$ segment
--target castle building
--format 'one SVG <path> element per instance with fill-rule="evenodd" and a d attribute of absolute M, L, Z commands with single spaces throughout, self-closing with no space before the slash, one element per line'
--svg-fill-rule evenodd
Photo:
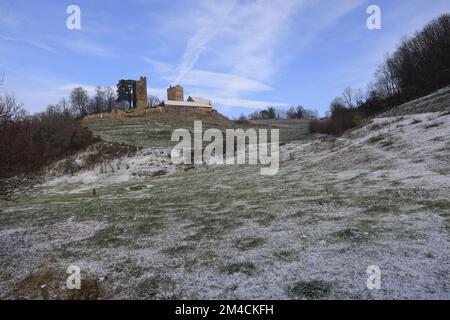
<path fill-rule="evenodd" d="M 177 101 L 184 101 L 184 88 L 179 85 L 177 85 L 173 87 L 171 85 L 167 90 L 167 98 L 168 100 Z"/>
<path fill-rule="evenodd" d="M 195 97 L 189 96 L 185 102 L 184 99 L 184 89 L 179 85 L 174 86 L 170 86 L 167 90 L 167 100 L 164 100 L 158 107 L 175 108 L 192 108 L 207 109 L 212 110 L 213 104 L 211 100 Z"/>
<path fill-rule="evenodd" d="M 218 113 L 214 107 L 212 101 L 197 97 L 189 96 L 185 102 L 184 97 L 184 89 L 181 85 L 171 86 L 167 89 L 167 99 L 162 102 L 156 107 L 149 108 L 148 104 L 147 87 L 147 78 L 141 76 L 139 80 L 128 80 L 133 82 L 133 98 L 136 108 L 129 110 L 124 110 L 120 108 L 114 108 L 110 113 L 104 114 L 94 114 L 85 116 L 85 119 L 90 120 L 108 118 L 146 117 L 157 117 L 162 113 L 169 114 L 169 117 L 177 117 L 188 118 L 203 117 L 200 119 L 208 119 L 217 123 L 229 123 L 228 119 Z"/>

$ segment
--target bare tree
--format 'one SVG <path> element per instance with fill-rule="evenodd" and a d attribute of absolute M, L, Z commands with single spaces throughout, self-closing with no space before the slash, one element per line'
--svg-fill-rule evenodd
<path fill-rule="evenodd" d="M 373 84 L 373 88 L 377 94 L 381 98 L 386 98 L 394 96 L 400 92 L 400 90 L 396 76 L 394 72 L 394 66 L 395 62 L 393 60 L 390 56 L 386 56 L 386 60 L 383 64 L 379 66 L 375 74 L 376 80 L 377 81 Z"/>
<path fill-rule="evenodd" d="M 248 117 L 246 116 L 242 113 L 241 113 L 237 120 L 237 121 L 242 122 L 246 122 L 248 121 Z"/>
<path fill-rule="evenodd" d="M 71 117 L 75 115 L 71 112 L 70 105 L 69 101 L 65 98 L 62 98 L 58 104 L 57 105 L 59 108 L 66 116 L 70 116 Z"/>
<path fill-rule="evenodd" d="M 148 106 L 151 108 L 153 108 L 157 106 L 161 103 L 160 99 L 156 96 L 152 95 L 149 95 L 148 98 Z"/>
<path fill-rule="evenodd" d="M 306 113 L 306 109 L 302 106 L 300 105 L 298 106 L 289 108 L 286 114 L 286 117 L 289 119 L 301 119 L 305 118 Z"/>
<path fill-rule="evenodd" d="M 337 97 L 332 101 L 330 105 L 330 109 L 331 115 L 344 109 L 346 109 L 346 103 L 342 97 Z"/>
<path fill-rule="evenodd" d="M 80 116 L 84 116 L 88 114 L 88 107 L 90 98 L 89 97 L 88 92 L 81 87 L 77 87 L 72 90 L 70 98 L 73 109 L 74 108 L 77 110 Z"/>
<path fill-rule="evenodd" d="M 442 15 L 425 26 L 422 31 L 418 32 L 411 38 L 403 38 L 395 52 L 390 55 L 386 56 L 384 63 L 379 67 L 375 75 L 376 80 L 374 86 L 377 94 L 381 99 L 394 98 L 400 102 L 410 100 L 430 93 L 438 89 L 450 85 L 450 14 L 447 13 Z"/>
<path fill-rule="evenodd" d="M 23 119 L 26 113 L 21 104 L 18 104 L 14 96 L 6 94 L 2 95 L 4 96 L 0 96 L 0 127 L 21 119 Z"/>
<path fill-rule="evenodd" d="M 2 139 L 0 142 L 0 160 L 1 164 L 0 169 L 0 200 L 13 200 L 18 193 L 18 192 L 30 190 L 35 184 L 35 178 L 21 174 L 15 170 L 14 165 L 18 161 L 23 157 L 23 151 L 20 145 L 18 146 L 11 146 L 11 134 L 15 137 L 25 134 L 19 129 L 13 126 L 24 121 L 26 113 L 22 105 L 17 103 L 14 96 L 6 94 L 0 97 L 0 135 Z"/>
<path fill-rule="evenodd" d="M 106 110 L 107 112 L 111 112 L 113 110 L 115 103 L 116 99 L 116 95 L 114 90 L 110 87 L 106 87 L 104 90 L 105 92 L 106 106 Z"/>
<path fill-rule="evenodd" d="M 361 89 L 354 90 L 354 89 L 350 87 L 346 87 L 343 92 L 341 96 L 342 100 L 343 100 L 346 107 L 350 109 L 352 109 L 358 107 L 362 104 L 364 103 L 364 96 Z"/>

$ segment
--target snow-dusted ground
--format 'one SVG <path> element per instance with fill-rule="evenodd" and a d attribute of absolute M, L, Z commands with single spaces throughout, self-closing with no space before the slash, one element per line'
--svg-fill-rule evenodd
<path fill-rule="evenodd" d="M 106 163 L 100 163 L 90 170 L 81 170 L 71 175 L 64 175 L 61 170 L 55 169 L 49 170 L 47 181 L 41 187 L 47 191 L 58 193 L 71 193 L 88 192 L 95 188 L 100 189 L 109 185 L 132 181 L 138 182 L 144 180 L 143 177 L 157 175 L 158 173 L 168 175 L 184 168 L 183 166 L 178 166 L 172 163 L 170 156 L 171 150 L 166 148 L 153 148 L 147 147 L 140 150 L 135 154 L 131 156 L 125 156 L 111 160 Z M 77 164 L 83 168 L 86 156 L 89 152 L 82 152 L 74 157 Z M 73 188 L 74 185 L 78 185 L 78 188 Z M 54 167 L 58 168 L 58 162 Z"/>
<path fill-rule="evenodd" d="M 285 144 L 281 148 L 280 172 L 274 176 L 261 176 L 258 166 L 202 166 L 189 171 L 177 170 L 159 149 L 145 149 L 135 157 L 115 160 L 121 169 L 101 174 L 98 168 L 70 177 L 52 177 L 36 197 L 2 205 L 0 213 L 0 298 L 24 297 L 40 298 L 39 285 L 46 284 L 51 298 L 71 298 L 71 293 L 64 287 L 67 265 L 80 265 L 83 277 L 100 287 L 95 298 L 148 298 L 311 299 L 359 298 L 386 299 L 450 299 L 450 281 L 449 221 L 450 213 L 450 115 L 443 113 L 426 113 L 378 119 L 339 138 L 323 137 Z M 368 290 L 366 268 L 372 264 L 381 268 L 381 290 Z M 172 174 L 154 178 L 144 173 L 162 167 Z M 90 192 L 95 185 L 99 196 L 94 198 Z"/>
<path fill-rule="evenodd" d="M 450 110 L 450 85 L 437 91 L 429 95 L 411 101 L 396 107 L 384 113 L 382 116 L 387 117 L 399 116 L 412 114 L 434 112 L 444 112 Z"/>

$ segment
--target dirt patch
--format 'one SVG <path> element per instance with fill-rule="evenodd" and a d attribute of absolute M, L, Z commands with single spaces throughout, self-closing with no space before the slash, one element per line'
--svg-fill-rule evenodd
<path fill-rule="evenodd" d="M 383 139 L 385 139 L 383 135 L 376 135 L 378 136 L 374 136 L 368 139 L 368 143 L 374 144 L 380 142 L 385 140 Z"/>
<path fill-rule="evenodd" d="M 439 123 L 432 123 L 424 126 L 425 129 L 427 129 L 439 127 L 443 125 L 445 123 L 441 122 Z"/>
<path fill-rule="evenodd" d="M 232 263 L 228 264 L 222 268 L 222 271 L 229 274 L 242 273 L 249 276 L 253 274 L 256 270 L 256 266 L 253 263 L 249 262 L 239 262 L 237 263 Z"/>
<path fill-rule="evenodd" d="M 81 279 L 81 289 L 68 289 L 66 285 L 66 280 L 69 275 L 59 270 L 53 269 L 42 269 L 42 270 L 29 275 L 15 285 L 14 294 L 17 299 L 30 299 L 53 300 L 94 300 L 107 298 L 107 294 L 96 279 L 88 277 Z"/>

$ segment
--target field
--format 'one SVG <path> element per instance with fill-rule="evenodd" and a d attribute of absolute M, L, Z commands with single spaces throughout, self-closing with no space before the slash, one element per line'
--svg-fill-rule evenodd
<path fill-rule="evenodd" d="M 71 175 L 50 174 L 46 182 L 32 195 L 22 197 L 15 202 L 2 203 L 0 211 L 0 298 L 48 298 L 188 299 L 450 299 L 450 253 L 449 249 L 450 207 L 450 114 L 442 112 L 376 119 L 338 138 L 307 136 L 305 122 L 249 123 L 248 127 L 279 127 L 282 138 L 280 170 L 276 176 L 260 176 L 260 167 L 247 165 L 179 167 L 170 163 L 168 137 L 175 126 L 141 119 L 101 120 L 85 123 L 106 141 L 136 144 L 145 147 L 135 156 L 111 160 L 107 170 L 100 166 Z M 65 288 L 66 270 L 70 264 L 81 267 L 83 282 L 82 291 L 72 291 Z M 380 266 L 382 276 L 380 290 L 368 290 L 366 268 L 372 265 Z M 150 174 L 164 169 L 164 175 Z M 97 192 L 96 198 L 91 194 L 94 187 Z"/>

